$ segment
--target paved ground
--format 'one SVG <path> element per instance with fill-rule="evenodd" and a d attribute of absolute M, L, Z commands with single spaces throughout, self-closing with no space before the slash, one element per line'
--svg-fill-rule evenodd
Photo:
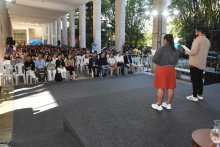
<path fill-rule="evenodd" d="M 219 119 L 220 111 L 218 104 L 220 103 L 218 93 L 220 89 L 220 84 L 206 86 L 204 95 L 207 99 L 202 102 L 194 103 L 186 100 L 185 96 L 191 93 L 191 84 L 184 81 L 178 81 L 178 86 L 173 104 L 173 109 L 171 112 L 167 111 L 160 113 L 151 109 L 150 104 L 155 102 L 156 92 L 152 87 L 153 83 L 153 76 L 144 74 L 138 74 L 125 76 L 104 78 L 92 79 L 88 77 L 84 74 L 76 80 L 57 83 L 52 82 L 48 83 L 43 83 L 16 87 L 14 91 L 15 94 L 14 109 L 13 147 L 23 147 L 24 145 L 29 147 L 50 146 L 56 147 L 63 146 L 67 147 L 72 146 L 76 147 L 81 146 L 127 146 L 162 146 L 166 147 L 171 146 L 176 146 L 175 142 L 181 142 L 178 147 L 191 145 L 191 134 L 193 130 L 200 128 L 210 128 L 213 124 L 213 119 Z M 0 118 L 8 119 L 8 123 L 4 122 L 3 124 L 12 124 L 12 114 L 11 108 L 2 112 L 2 103 L 0 108 L 2 113 Z M 13 104 L 13 100 L 10 95 L 4 103 Z M 8 137 L 10 139 L 12 126 L 2 128 L 9 128 Z M 8 135 L 0 133 L 3 138 Z"/>

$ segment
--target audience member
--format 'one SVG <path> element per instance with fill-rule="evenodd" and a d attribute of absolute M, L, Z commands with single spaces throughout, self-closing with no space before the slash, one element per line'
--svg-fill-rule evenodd
<path fill-rule="evenodd" d="M 99 66 L 101 67 L 102 71 L 102 75 L 103 77 L 107 76 L 107 75 L 109 72 L 111 68 L 108 64 L 107 62 L 107 58 L 105 57 L 105 53 L 101 53 L 101 55 L 99 59 Z M 106 68 L 106 72 L 105 70 Z"/>
<path fill-rule="evenodd" d="M 69 54 L 67 60 L 65 61 L 66 71 L 67 69 L 70 73 L 70 79 L 71 81 L 73 79 L 73 74 L 74 76 L 74 77 L 78 77 L 78 75 L 76 75 L 75 71 L 74 73 L 74 68 L 75 62 L 71 55 L 72 54 Z"/>
<path fill-rule="evenodd" d="M 55 80 L 56 68 L 56 61 L 52 60 L 51 56 L 49 54 L 46 60 L 46 64 L 48 75 L 48 81 L 54 81 Z"/>
<path fill-rule="evenodd" d="M 35 61 L 36 75 L 39 79 L 41 81 L 42 80 L 43 82 L 45 79 L 46 76 L 47 78 L 47 73 L 46 64 L 44 59 L 42 59 L 42 55 L 40 52 L 38 55 L 38 59 Z M 41 80 L 41 77 L 40 73 L 43 73 L 43 77 Z"/>
<path fill-rule="evenodd" d="M 115 57 L 117 62 L 117 66 L 120 66 L 121 67 L 121 71 L 122 75 L 125 75 L 124 71 L 125 65 L 124 63 L 124 59 L 122 55 L 121 51 L 119 51 L 117 56 Z"/>
<path fill-rule="evenodd" d="M 132 68 L 133 69 L 133 71 L 136 66 L 132 61 L 131 55 L 128 54 L 128 51 L 126 51 L 124 57 L 124 62 L 126 66 L 128 69 L 128 74 L 133 74 Z M 129 70 L 130 70 L 130 71 L 129 72 Z"/>
<path fill-rule="evenodd" d="M 61 59 L 61 53 L 60 55 L 59 53 L 58 58 L 56 61 L 56 68 L 58 71 L 59 72 L 60 72 L 63 79 L 66 79 L 66 72 L 65 63 L 63 59 Z"/>
<path fill-rule="evenodd" d="M 25 70 L 25 74 L 29 74 L 37 83 L 38 79 L 35 74 L 34 72 L 35 70 L 35 64 L 31 59 L 30 55 L 27 55 L 25 60 L 26 60 L 24 64 Z"/>
<path fill-rule="evenodd" d="M 89 73 L 91 73 L 91 68 L 93 70 L 94 76 L 95 77 L 99 77 L 99 75 L 101 67 L 99 65 L 99 61 L 97 57 L 97 55 L 98 54 L 94 53 L 92 54 L 92 58 L 89 59 L 89 64 L 88 69 L 89 67 Z M 95 76 L 95 69 L 97 69 L 97 73 Z"/>

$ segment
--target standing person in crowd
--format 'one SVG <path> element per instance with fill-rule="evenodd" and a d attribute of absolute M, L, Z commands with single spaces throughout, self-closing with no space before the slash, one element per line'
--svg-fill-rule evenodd
<path fill-rule="evenodd" d="M 27 55 L 25 61 L 24 65 L 25 69 L 25 74 L 29 73 L 28 74 L 35 80 L 36 83 L 38 80 L 38 79 L 35 74 L 34 72 L 35 70 L 35 64 L 31 59 L 30 55 Z"/>
<path fill-rule="evenodd" d="M 13 49 L 11 45 L 9 44 L 7 44 L 6 51 L 6 53 L 8 53 L 10 57 L 13 53 Z"/>
<path fill-rule="evenodd" d="M 129 48 L 126 42 L 124 44 L 124 48 L 123 53 L 127 52 L 128 50 L 129 52 Z"/>
<path fill-rule="evenodd" d="M 69 54 L 67 60 L 65 61 L 66 69 L 66 70 L 70 71 L 70 79 L 71 81 L 73 79 L 73 74 L 74 76 L 74 77 L 78 77 L 78 75 L 76 75 L 75 71 L 74 73 L 74 67 L 75 63 L 74 59 L 73 59 L 71 54 Z"/>
<path fill-rule="evenodd" d="M 97 57 L 97 54 L 96 53 L 92 53 L 92 58 L 89 59 L 89 63 L 88 67 L 89 69 L 89 73 L 91 73 L 91 68 L 93 71 L 94 77 L 101 77 L 99 75 L 101 68 L 99 65 L 99 61 Z M 95 69 L 97 69 L 97 73 L 95 76 Z"/>
<path fill-rule="evenodd" d="M 126 50 L 124 57 L 124 62 L 126 66 L 128 69 L 128 74 L 133 74 L 133 71 L 132 70 L 137 66 L 133 63 L 132 62 L 131 55 L 129 55 L 129 54 Z M 130 70 L 130 71 L 129 72 L 129 70 Z"/>
<path fill-rule="evenodd" d="M 47 78 L 47 73 L 46 64 L 44 59 L 42 59 L 42 55 L 40 52 L 38 55 L 38 59 L 35 61 L 36 75 L 38 78 L 42 80 L 43 82 L 45 79 L 46 76 Z M 43 78 L 41 79 L 40 74 L 41 73 L 43 73 Z"/>
<path fill-rule="evenodd" d="M 48 81 L 54 81 L 55 80 L 56 68 L 56 62 L 53 60 L 52 59 L 50 55 L 48 55 L 46 60 L 46 64 L 48 75 Z M 52 77 L 51 75 L 52 73 Z"/>
<path fill-rule="evenodd" d="M 92 53 L 93 53 L 98 50 L 96 50 L 96 45 L 94 41 L 91 45 L 92 47 Z"/>
<path fill-rule="evenodd" d="M 61 53 L 60 55 L 59 53 L 58 58 L 56 61 L 56 68 L 58 71 L 59 72 L 60 72 L 63 79 L 66 79 L 66 72 L 65 63 L 63 59 L 61 59 Z"/>
<path fill-rule="evenodd" d="M 103 77 L 107 76 L 111 68 L 108 64 L 107 62 L 107 58 L 105 57 L 105 53 L 101 53 L 101 55 L 99 59 L 99 66 L 101 67 L 102 71 L 102 75 Z M 106 68 L 106 72 L 105 70 Z"/>
<path fill-rule="evenodd" d="M 153 58 L 152 62 L 156 64 L 156 71 L 155 75 L 154 86 L 157 90 L 157 102 L 156 104 L 152 104 L 152 108 L 156 109 L 160 111 L 164 109 L 162 108 L 165 107 L 167 109 L 171 109 L 171 102 L 173 98 L 174 94 L 174 88 L 176 88 L 176 76 L 175 67 L 178 62 L 179 56 L 179 52 L 175 49 L 173 35 L 169 34 L 167 34 L 164 36 L 164 40 L 163 42 L 164 44 L 165 45 L 158 49 L 157 50 Z M 162 103 L 164 96 L 164 95 L 166 89 L 167 97 L 167 101 Z"/>
<path fill-rule="evenodd" d="M 108 65 L 114 69 L 113 73 L 117 76 L 117 63 L 115 57 L 114 59 L 113 53 L 110 53 L 109 56 L 108 60 L 107 58 Z"/>
<path fill-rule="evenodd" d="M 189 100 L 195 101 L 202 100 L 203 100 L 203 95 L 202 97 L 203 91 L 203 72 L 206 67 L 206 62 L 209 50 L 211 45 L 210 46 L 210 41 L 206 38 L 205 33 L 204 35 L 205 29 L 202 27 L 198 27 L 195 29 L 195 33 L 197 37 L 193 42 L 192 45 L 191 50 L 187 51 L 184 52 L 189 55 L 189 60 L 190 72 L 193 90 L 193 94 L 189 96 L 185 97 Z"/>
<path fill-rule="evenodd" d="M 124 71 L 125 65 L 124 63 L 124 59 L 122 55 L 121 51 L 119 51 L 117 56 L 115 57 L 117 62 L 117 66 L 120 66 L 121 67 L 121 71 L 122 75 L 125 75 Z"/>

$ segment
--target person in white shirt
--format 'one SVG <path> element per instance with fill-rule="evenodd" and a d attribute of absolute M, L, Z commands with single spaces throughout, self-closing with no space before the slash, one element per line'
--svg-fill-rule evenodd
<path fill-rule="evenodd" d="M 84 63 L 86 65 L 90 64 L 89 63 L 90 55 L 89 54 L 85 54 Z"/>
<path fill-rule="evenodd" d="M 124 57 L 122 55 L 121 51 L 119 51 L 117 57 L 116 55 L 117 66 L 120 66 L 121 67 L 121 71 L 122 75 L 125 75 L 124 70 L 125 66 L 124 61 Z"/>
<path fill-rule="evenodd" d="M 108 64 L 110 64 L 108 65 L 114 69 L 113 73 L 116 75 L 117 75 L 117 63 L 115 57 L 114 59 L 113 53 L 110 53 L 108 58 L 107 61 Z"/>

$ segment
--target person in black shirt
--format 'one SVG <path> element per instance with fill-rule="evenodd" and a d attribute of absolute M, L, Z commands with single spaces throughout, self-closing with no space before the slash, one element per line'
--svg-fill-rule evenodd
<path fill-rule="evenodd" d="M 34 72 L 35 70 L 35 64 L 31 59 L 30 55 L 27 55 L 26 58 L 26 62 L 24 63 L 25 69 L 25 74 L 29 73 L 30 76 L 34 79 L 35 79 L 36 83 L 38 80 L 38 79 L 35 74 Z"/>
<path fill-rule="evenodd" d="M 101 68 L 99 65 L 99 61 L 95 52 L 94 54 L 93 52 L 92 56 L 93 57 L 89 59 L 89 66 L 88 64 L 89 71 L 91 74 L 91 70 L 92 68 L 94 75 L 95 73 L 95 69 L 97 69 L 97 74 L 93 77 L 99 77 L 99 73 Z"/>
<path fill-rule="evenodd" d="M 102 75 L 103 77 L 107 76 L 107 75 L 109 72 L 111 68 L 108 64 L 107 62 L 107 58 L 105 57 L 105 53 L 102 53 L 100 58 L 99 59 L 99 66 L 101 67 L 102 71 Z M 105 70 L 106 68 L 106 72 Z"/>

